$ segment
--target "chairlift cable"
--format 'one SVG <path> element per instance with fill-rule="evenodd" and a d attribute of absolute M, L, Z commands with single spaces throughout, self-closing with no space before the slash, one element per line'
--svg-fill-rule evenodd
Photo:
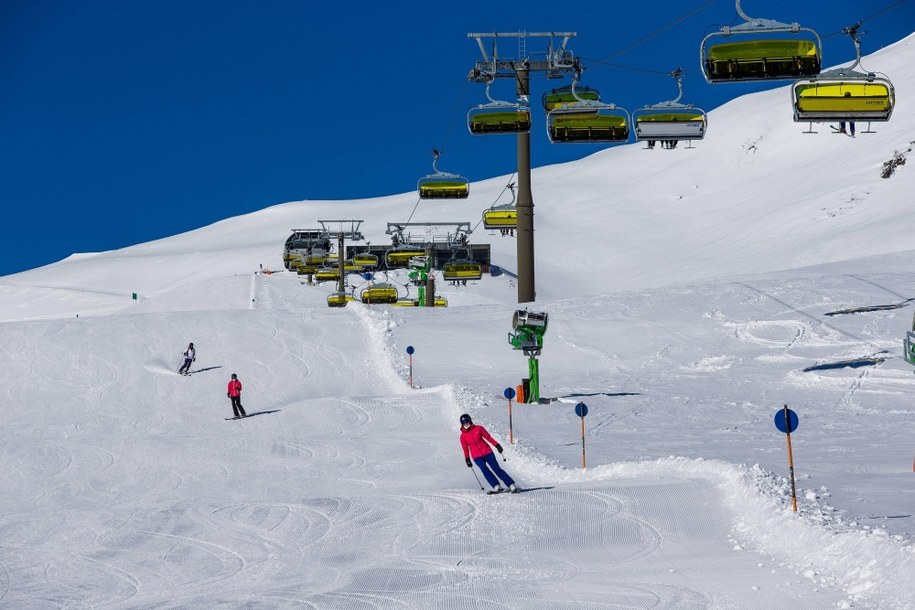
<path fill-rule="evenodd" d="M 600 60 L 597 63 L 605 65 L 608 60 L 623 54 L 640 45 L 697 13 L 715 2 L 715 0 L 708 0 L 698 7 L 686 14 L 663 27 L 647 35 L 623 49 Z"/>
<path fill-rule="evenodd" d="M 422 201 L 422 197 L 418 198 L 416 203 L 411 213 L 406 221 L 408 223 L 410 222 L 413 216 L 418 208 L 419 203 Z"/>
<path fill-rule="evenodd" d="M 859 21 L 859 23 L 863 23 L 868 21 L 897 6 L 905 2 L 905 0 L 897 0 L 897 1 L 889 5 L 877 12 Z"/>
<path fill-rule="evenodd" d="M 455 117 L 459 116 L 459 110 L 463 115 L 464 101 L 468 88 L 469 81 L 465 81 L 464 85 L 453 108 L 450 119 L 448 121 L 448 126 L 443 143 L 443 146 L 437 149 L 442 153 L 447 149 L 447 145 L 449 142 L 454 131 L 456 119 Z"/>
<path fill-rule="evenodd" d="M 870 20 L 875 18 L 893 8 L 905 2 L 907 0 L 896 0 L 896 2 L 892 3 L 875 13 L 865 18 L 858 21 L 856 25 L 861 25 Z M 833 32 L 822 37 L 824 39 L 826 39 L 838 35 L 846 34 L 849 28 L 843 28 L 843 29 Z"/>

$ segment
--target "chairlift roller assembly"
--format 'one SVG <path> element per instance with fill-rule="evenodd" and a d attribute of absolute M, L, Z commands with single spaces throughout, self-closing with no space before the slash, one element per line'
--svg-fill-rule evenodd
<path fill-rule="evenodd" d="M 462 176 L 437 170 L 437 162 L 441 154 L 438 150 L 433 150 L 433 173 L 420 178 L 417 184 L 420 199 L 466 199 L 469 195 L 470 185 L 468 180 Z"/>
<path fill-rule="evenodd" d="M 683 92 L 682 83 L 682 68 L 671 73 L 678 85 L 679 95 L 673 100 L 646 106 L 633 112 L 632 119 L 637 141 L 702 140 L 705 134 L 707 126 L 707 114 L 701 109 L 680 103 Z"/>
<path fill-rule="evenodd" d="M 895 93 L 893 85 L 888 78 L 872 73 L 858 71 L 854 69 L 860 66 L 861 56 L 860 41 L 857 32 L 860 23 L 844 30 L 855 41 L 856 59 L 851 67 L 829 70 L 813 77 L 795 82 L 792 88 L 792 98 L 795 122 L 830 122 L 851 121 L 884 122 L 889 120 L 895 105 Z"/>
<path fill-rule="evenodd" d="M 765 80 L 794 79 L 818 74 L 821 68 L 822 54 L 822 43 L 818 34 L 812 29 L 800 27 L 797 23 L 787 24 L 765 19 L 756 19 L 746 16 L 741 7 L 741 0 L 735 0 L 738 13 L 746 22 L 732 27 L 726 26 L 704 38 L 700 46 L 700 64 L 708 83 L 743 82 Z"/>

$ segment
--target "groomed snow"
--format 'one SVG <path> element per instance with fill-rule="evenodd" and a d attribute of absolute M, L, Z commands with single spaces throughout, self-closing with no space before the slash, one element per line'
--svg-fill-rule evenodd
<path fill-rule="evenodd" d="M 637 144 L 602 151 L 578 162 L 535 169 L 537 302 L 530 307 L 550 314 L 540 366 L 542 405 L 513 404 L 511 431 L 503 390 L 527 375 L 527 361 L 506 342 L 516 304 L 514 239 L 476 229 L 470 241 L 492 243 L 494 264 L 506 271 L 461 287 L 437 285 L 449 308 L 325 307 L 332 285 L 306 286 L 292 273 L 259 274 L 260 265 L 281 270 L 282 244 L 292 228 L 312 227 L 322 218 L 358 218 L 372 243 L 386 243 L 385 223 L 408 220 L 416 203 L 414 193 L 361 201 L 309 201 L 281 204 L 177 236 L 112 252 L 76 255 L 53 265 L 0 279 L 0 383 L 3 408 L 0 453 L 0 607 L 19 608 L 677 608 L 915 608 L 914 368 L 902 359 L 901 339 L 912 326 L 915 254 L 909 244 L 914 169 L 902 165 L 890 179 L 880 178 L 881 165 L 896 153 L 912 155 L 915 36 L 864 59 L 893 79 L 898 100 L 892 121 L 851 139 L 822 126 L 814 136 L 792 121 L 787 87 L 743 97 L 711 113 L 707 138 L 692 149 L 646 150 Z M 504 466 L 528 492 L 487 497 L 460 454 L 457 419 L 467 411 L 505 446 Z M 411 221 L 476 221 L 509 181 L 507 175 L 473 185 L 469 201 L 420 203 Z M 801 418 L 792 440 L 798 511 L 792 511 L 786 442 L 772 418 L 787 403 Z M 233 422 L 225 388 L 231 372 L 242 379 L 248 419 Z M 199 349 L 193 376 L 175 375 L 188 340 Z M 574 404 L 588 403 L 584 444 Z M 406 346 L 414 346 L 411 388 Z"/>

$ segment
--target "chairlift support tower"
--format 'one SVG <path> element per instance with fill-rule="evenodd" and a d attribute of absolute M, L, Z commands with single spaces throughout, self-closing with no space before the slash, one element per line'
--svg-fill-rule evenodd
<path fill-rule="evenodd" d="M 346 220 L 317 220 L 329 237 L 336 237 L 338 241 L 337 260 L 339 273 L 337 289 L 337 294 L 343 294 L 345 291 L 345 286 L 346 276 L 344 270 L 345 259 L 344 254 L 344 240 L 349 239 L 355 241 L 363 241 L 364 237 L 360 231 L 360 227 L 363 220 L 344 219 Z"/>
<path fill-rule="evenodd" d="M 530 73 L 535 72 L 545 73 L 547 78 L 560 78 L 575 69 L 572 53 L 565 48 L 569 40 L 576 36 L 575 32 L 514 32 L 510 33 L 468 33 L 467 37 L 476 40 L 483 59 L 477 62 L 467 78 L 475 82 L 488 83 L 493 79 L 511 78 L 516 80 L 516 96 L 519 104 L 526 107 L 530 105 Z M 531 186 L 530 131 L 517 132 L 518 194 L 516 203 L 517 215 L 518 303 L 535 302 L 533 203 Z M 532 60 L 528 53 L 528 38 L 545 38 L 549 40 L 544 59 Z M 500 55 L 497 43 L 500 38 L 517 40 L 518 57 L 505 57 Z M 561 40 L 557 46 L 557 39 Z"/>

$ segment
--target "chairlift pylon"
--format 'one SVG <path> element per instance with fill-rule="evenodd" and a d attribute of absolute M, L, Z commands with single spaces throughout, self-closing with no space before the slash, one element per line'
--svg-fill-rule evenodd
<path fill-rule="evenodd" d="M 797 22 L 788 24 L 766 19 L 751 18 L 742 11 L 741 0 L 735 0 L 737 13 L 745 22 L 736 26 L 723 26 L 720 31 L 709 34 L 702 41 L 700 47 L 700 63 L 707 82 L 713 83 L 792 79 L 818 74 L 821 68 L 822 54 L 822 42 L 816 31 L 802 27 Z"/>
<path fill-rule="evenodd" d="M 433 173 L 420 178 L 417 184 L 420 199 L 464 199 L 469 196 L 470 184 L 468 180 L 462 176 L 455 174 L 440 171 L 437 167 L 437 162 L 441 154 L 438 150 L 433 149 Z"/>
<path fill-rule="evenodd" d="M 699 108 L 679 102 L 683 94 L 682 78 L 683 68 L 679 68 L 669 74 L 676 79 L 679 93 L 675 99 L 651 105 L 647 105 L 634 111 L 632 115 L 636 141 L 665 141 L 700 140 L 704 138 L 707 126 L 707 115 L 705 111 Z"/>
<path fill-rule="evenodd" d="M 853 39 L 857 58 L 850 67 L 827 70 L 811 78 L 797 81 L 791 88 L 795 122 L 830 122 L 853 121 L 884 122 L 889 120 L 895 105 L 895 90 L 889 79 L 876 73 L 855 70 L 861 63 L 860 39 L 858 33 L 860 22 L 842 31 Z"/>
<path fill-rule="evenodd" d="M 486 79 L 486 86 L 485 95 L 490 102 L 476 106 L 469 111 L 467 117 L 468 129 L 472 135 L 492 135 L 526 133 L 530 131 L 531 123 L 531 114 L 529 106 L 495 99 L 490 94 L 490 87 L 494 79 L 490 76 Z"/>

